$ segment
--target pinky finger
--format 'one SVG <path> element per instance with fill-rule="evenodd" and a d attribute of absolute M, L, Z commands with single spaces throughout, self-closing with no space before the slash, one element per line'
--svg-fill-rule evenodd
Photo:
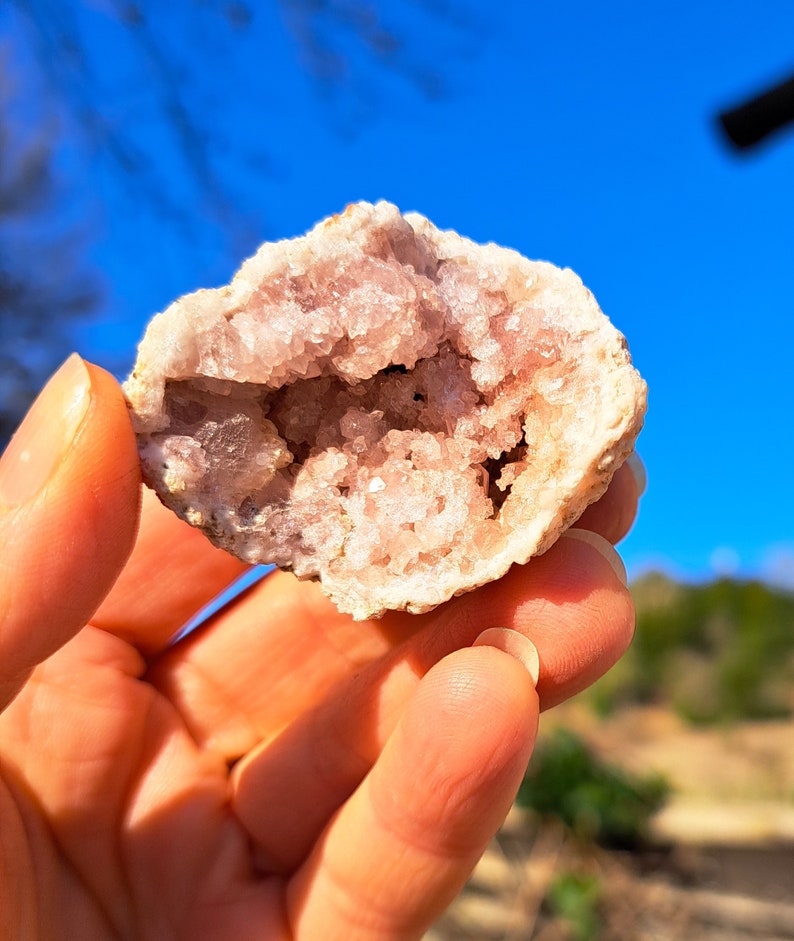
<path fill-rule="evenodd" d="M 356 792 L 336 814 L 303 865 L 291 880 L 288 896 L 288 913 L 296 941 L 405 941 L 422 936 L 460 890 L 510 808 L 530 756 L 537 729 L 538 703 L 533 678 L 517 659 L 491 646 L 475 646 L 448 655 L 425 675 L 375 766 Z"/>

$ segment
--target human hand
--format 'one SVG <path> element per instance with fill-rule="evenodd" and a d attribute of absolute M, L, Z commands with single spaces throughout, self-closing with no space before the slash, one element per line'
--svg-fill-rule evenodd
<path fill-rule="evenodd" d="M 602 674 L 626 648 L 633 628 L 633 610 L 613 551 L 604 539 L 578 530 L 526 565 L 421 617 L 391 612 L 381 620 L 356 623 L 338 612 L 314 585 L 274 572 L 180 642 L 171 642 L 178 629 L 245 570 L 243 564 L 215 548 L 145 492 L 136 542 L 141 489 L 135 444 L 120 389 L 110 375 L 72 356 L 47 386 L 0 463 L 0 779 L 0 938 L 19 939 L 148 939 L 363 941 L 419 938 L 457 893 L 512 803 L 534 743 L 539 708 L 569 697 Z M 601 500 L 578 523 L 616 541 L 634 520 L 639 489 L 625 466 Z"/>

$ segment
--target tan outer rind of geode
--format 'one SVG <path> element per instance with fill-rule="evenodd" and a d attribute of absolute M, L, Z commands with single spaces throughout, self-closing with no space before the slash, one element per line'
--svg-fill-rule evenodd
<path fill-rule="evenodd" d="M 614 472 L 633 449 L 645 413 L 646 386 L 632 365 L 625 343 L 575 274 L 494 245 L 481 246 L 383 202 L 354 204 L 298 239 L 265 245 L 245 262 L 229 286 L 186 295 L 152 320 L 139 347 L 138 363 L 125 385 L 146 481 L 177 514 L 206 533 L 210 540 L 250 563 L 273 563 L 303 578 L 316 578 L 338 607 L 358 619 L 381 616 L 388 609 L 424 612 L 454 596 L 502 576 L 510 567 L 546 550 L 606 488 Z"/>

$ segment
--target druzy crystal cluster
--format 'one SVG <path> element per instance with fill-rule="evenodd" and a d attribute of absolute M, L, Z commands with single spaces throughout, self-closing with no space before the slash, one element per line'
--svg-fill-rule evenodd
<path fill-rule="evenodd" d="M 273 563 L 303 578 L 316 578 L 340 609 L 361 620 L 396 608 L 419 613 L 502 574 L 545 549 L 598 497 L 633 446 L 645 413 L 645 385 L 632 365 L 625 343 L 575 274 L 493 245 L 481 246 L 384 202 L 354 204 L 298 239 L 265 245 L 245 262 L 229 286 L 187 295 L 152 320 L 143 339 L 134 372 L 125 384 L 146 480 L 172 510 L 248 563 Z"/>

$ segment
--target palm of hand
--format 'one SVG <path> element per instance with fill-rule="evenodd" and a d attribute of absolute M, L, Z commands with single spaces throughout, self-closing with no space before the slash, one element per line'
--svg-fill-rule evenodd
<path fill-rule="evenodd" d="M 544 665 L 537 691 L 548 705 L 583 687 L 615 660 L 631 632 L 631 605 L 605 559 L 579 540 L 564 540 L 545 556 L 502 580 L 419 618 L 399 615 L 357 625 L 336 612 L 314 588 L 281 574 L 267 578 L 187 639 L 169 646 L 173 632 L 243 570 L 239 563 L 216 551 L 147 496 L 137 546 L 117 581 L 134 527 L 137 480 L 131 437 L 110 382 L 92 369 L 95 403 L 111 397 L 104 421 L 126 440 L 86 487 L 77 470 L 60 469 L 77 515 L 91 520 L 71 558 L 16 566 L 17 581 L 31 592 L 26 615 L 10 622 L 9 638 L 36 631 L 47 636 L 26 658 L 40 664 L 0 718 L 0 935 L 11 938 L 272 939 L 377 939 L 418 937 L 453 897 L 508 809 L 532 747 L 538 705 L 534 685 L 517 661 L 496 649 L 470 646 L 481 630 L 495 625 L 531 631 Z M 115 485 L 118 502 L 85 504 L 104 485 L 103 475 Z M 112 584 L 109 596 L 79 633 L 80 610 L 95 608 Z M 98 416 L 79 441 L 108 435 Z M 70 606 L 66 588 L 96 596 Z M 112 518 L 116 550 L 100 540 Z M 35 601 L 38 574 L 48 605 Z M 58 481 L 42 499 L 58 502 Z M 5 546 L 20 547 L 7 524 Z M 0 679 L 13 686 L 19 667 Z M 22 508 L 35 523 L 37 507 Z"/>
<path fill-rule="evenodd" d="M 239 829 L 231 826 L 226 804 L 227 776 L 223 763 L 196 748 L 178 715 L 163 696 L 139 678 L 144 664 L 132 647 L 101 630 L 87 628 L 40 669 L 2 718 L 3 749 L 9 769 L 4 777 L 21 811 L 15 866 L 31 877 L 14 893 L 20 906 L 18 930 L 8 936 L 25 938 L 25 928 L 40 925 L 44 937 L 106 938 L 113 937 L 168 937 L 167 926 L 182 923 L 188 930 L 192 915 L 199 916 L 202 901 L 212 902 L 201 883 L 208 885 L 214 860 L 242 856 L 246 848 Z M 47 873 L 45 892 L 36 876 Z"/>

